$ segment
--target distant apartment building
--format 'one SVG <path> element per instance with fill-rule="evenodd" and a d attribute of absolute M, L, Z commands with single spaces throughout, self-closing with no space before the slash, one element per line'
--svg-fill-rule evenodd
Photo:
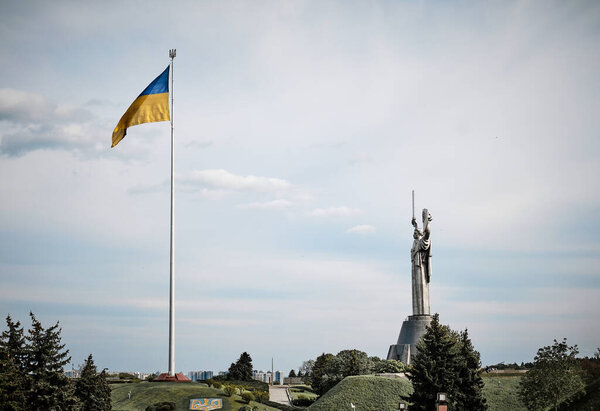
<path fill-rule="evenodd" d="M 67 378 L 80 378 L 81 374 L 81 370 L 77 370 L 74 369 L 70 370 L 64 370 L 64 373 Z"/>
<path fill-rule="evenodd" d="M 192 381 L 202 381 L 207 380 L 213 378 L 213 371 L 190 371 L 188 374 L 188 378 Z"/>
<path fill-rule="evenodd" d="M 146 380 L 150 375 L 151 377 L 152 373 L 134 372 L 132 374 L 141 380 Z"/>
<path fill-rule="evenodd" d="M 273 373 L 270 371 L 265 372 L 263 371 L 253 370 L 253 379 L 270 384 L 281 384 L 283 380 L 283 373 L 280 371 L 276 371 Z"/>

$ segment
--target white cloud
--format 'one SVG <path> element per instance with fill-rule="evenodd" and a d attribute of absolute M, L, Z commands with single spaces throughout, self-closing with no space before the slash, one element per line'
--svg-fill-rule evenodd
<path fill-rule="evenodd" d="M 239 205 L 238 208 L 247 209 L 253 209 L 276 210 L 280 210 L 287 209 L 293 206 L 293 202 L 283 199 L 274 200 L 265 202 L 254 202 L 246 204 Z"/>
<path fill-rule="evenodd" d="M 5 88 L 0 90 L 0 120 L 4 120 L 8 119 L 14 121 L 35 121 L 43 119 L 50 115 L 57 113 L 57 106 L 49 102 L 46 97 L 36 93 L 32 93 L 19 90 Z"/>
<path fill-rule="evenodd" d="M 75 150 L 79 152 L 97 153 L 106 148 L 102 138 L 102 130 L 98 128 L 95 120 L 89 111 L 72 104 L 58 104 L 51 101 L 43 95 L 12 89 L 0 89 L 0 120 L 8 124 L 0 130 L 0 153 L 10 156 L 18 157 L 32 151 L 43 149 L 50 150 Z"/>
<path fill-rule="evenodd" d="M 282 179 L 250 175 L 243 176 L 234 174 L 223 169 L 209 169 L 207 170 L 197 170 L 181 178 L 182 183 L 190 185 L 208 185 L 217 188 L 240 191 L 269 192 L 275 192 L 285 190 L 293 186 L 287 181 Z"/>
<path fill-rule="evenodd" d="M 362 225 L 357 225 L 345 231 L 347 233 L 366 234 L 370 234 L 375 233 L 376 229 L 375 227 L 371 225 L 364 224 Z"/>
<path fill-rule="evenodd" d="M 362 212 L 358 209 L 351 208 L 344 206 L 338 207 L 332 207 L 324 209 L 320 208 L 315 209 L 311 212 L 311 216 L 316 217 L 348 217 L 357 215 Z"/>

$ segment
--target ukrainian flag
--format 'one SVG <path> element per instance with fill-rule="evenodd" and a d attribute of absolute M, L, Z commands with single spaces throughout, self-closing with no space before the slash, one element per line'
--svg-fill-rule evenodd
<path fill-rule="evenodd" d="M 169 66 L 134 100 L 134 101 L 119 121 L 112 135 L 112 144 L 111 148 L 116 146 L 125 136 L 128 128 L 137 125 L 150 122 L 169 121 L 170 117 L 168 102 L 169 90 L 168 86 L 169 72 Z"/>

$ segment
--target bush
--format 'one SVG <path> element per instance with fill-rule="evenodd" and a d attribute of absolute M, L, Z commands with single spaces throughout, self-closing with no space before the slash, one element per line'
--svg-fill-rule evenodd
<path fill-rule="evenodd" d="M 228 397 L 230 397 L 234 394 L 236 393 L 236 386 L 227 384 L 225 386 L 224 384 L 223 390 Z"/>
<path fill-rule="evenodd" d="M 241 394 L 241 396 L 242 400 L 249 404 L 250 402 L 255 400 L 255 396 L 250 392 L 246 391 Z"/>
<path fill-rule="evenodd" d="M 269 393 L 266 391 L 258 390 L 254 392 L 254 395 L 257 401 L 264 404 L 265 403 L 269 401 Z"/>
<path fill-rule="evenodd" d="M 268 391 L 269 387 L 269 384 L 256 380 L 249 381 L 233 380 L 229 380 L 223 383 L 224 384 L 232 384 L 238 386 L 240 386 L 247 390 L 251 391 L 256 390 L 263 390 Z M 222 380 L 217 380 L 220 381 Z"/>
<path fill-rule="evenodd" d="M 315 400 L 316 399 L 310 398 L 302 394 L 299 394 L 297 399 L 293 400 L 292 401 L 292 405 L 306 407 L 311 405 Z"/>
<path fill-rule="evenodd" d="M 217 381 L 213 381 L 212 384 L 213 387 L 217 389 L 219 389 L 224 385 L 222 384 L 221 383 Z"/>
<path fill-rule="evenodd" d="M 147 411 L 172 411 L 176 409 L 176 404 L 173 402 L 169 402 L 165 401 L 163 402 L 156 403 L 154 404 L 149 406 L 144 410 Z"/>

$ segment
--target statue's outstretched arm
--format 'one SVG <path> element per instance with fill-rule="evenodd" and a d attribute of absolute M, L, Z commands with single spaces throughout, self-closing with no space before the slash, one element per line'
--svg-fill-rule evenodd
<path fill-rule="evenodd" d="M 426 240 L 429 240 L 431 231 L 430 227 L 430 223 L 432 220 L 432 215 L 427 212 L 427 217 L 424 222 L 424 237 L 422 237 Z"/>

